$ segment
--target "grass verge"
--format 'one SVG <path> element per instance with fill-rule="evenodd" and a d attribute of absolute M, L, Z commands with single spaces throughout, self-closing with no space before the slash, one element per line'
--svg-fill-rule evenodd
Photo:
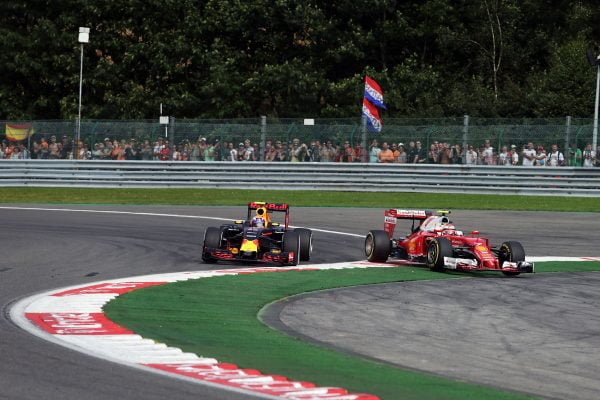
<path fill-rule="evenodd" d="M 321 191 L 288 191 L 213 189 L 105 189 L 83 188 L 0 188 L 0 203 L 102 204 L 163 205 L 244 205 L 249 201 L 260 200 L 284 202 L 297 206 L 352 207 L 386 208 L 393 207 L 405 207 L 414 208 L 416 203 L 421 208 L 439 208 L 485 210 L 563 211 L 600 212 L 600 202 L 595 198 L 571 197 L 499 195 L 447 194 L 419 193 L 368 193 Z"/>
<path fill-rule="evenodd" d="M 119 297 L 106 305 L 105 311 L 110 319 L 144 336 L 194 353 L 217 358 L 221 361 L 236 363 L 242 367 L 255 368 L 267 374 L 281 374 L 293 379 L 311 381 L 324 386 L 341 386 L 356 392 L 374 393 L 384 399 L 512 399 L 523 399 L 531 397 L 410 371 L 343 354 L 295 339 L 262 324 L 256 317 L 265 304 L 299 293 L 338 287 L 391 282 L 459 278 L 466 278 L 477 274 L 441 274 L 418 268 L 403 267 L 281 273 L 229 276 L 195 280 L 140 290 Z M 536 265 L 537 272 L 582 271 L 600 271 L 600 262 L 547 262 Z"/>

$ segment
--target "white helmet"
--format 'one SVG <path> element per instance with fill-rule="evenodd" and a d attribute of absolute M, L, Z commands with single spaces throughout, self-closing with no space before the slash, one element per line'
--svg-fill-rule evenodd
<path fill-rule="evenodd" d="M 254 217 L 252 220 L 252 226 L 260 228 L 263 228 L 265 224 L 265 222 L 264 218 L 258 217 Z"/>

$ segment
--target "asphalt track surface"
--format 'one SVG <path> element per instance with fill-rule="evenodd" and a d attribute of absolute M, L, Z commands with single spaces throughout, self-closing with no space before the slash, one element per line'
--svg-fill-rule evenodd
<path fill-rule="evenodd" d="M 145 274 L 216 268 L 201 262 L 199 247 L 205 227 L 220 225 L 219 221 L 143 215 L 86 213 L 34 210 L 9 210 L 0 208 L 0 304 L 2 311 L 0 322 L 0 399 L 113 399 L 245 399 L 239 395 L 142 371 L 84 355 L 33 336 L 14 326 L 7 316 L 10 304 L 16 300 L 43 291 L 87 282 Z M 466 232 L 476 228 L 496 242 L 510 239 L 522 241 L 530 255 L 555 255 L 598 256 L 591 244 L 600 242 L 597 214 L 580 213 L 575 214 L 457 211 L 454 216 L 455 223 Z M 297 208 L 292 210 L 292 224 L 321 229 L 363 234 L 370 229 L 381 229 L 383 217 L 382 209 Z M 320 263 L 363 259 L 363 238 L 315 231 L 313 262 Z M 47 208 L 72 208 L 239 218 L 245 215 L 244 207 L 41 206 Z M 489 285 L 486 293 L 497 291 L 501 294 L 500 285 Z"/>

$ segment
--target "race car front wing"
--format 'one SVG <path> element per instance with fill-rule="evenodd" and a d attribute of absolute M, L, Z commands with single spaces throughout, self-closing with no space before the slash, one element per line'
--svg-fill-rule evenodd
<path fill-rule="evenodd" d="M 271 263 L 280 263 L 287 264 L 293 262 L 295 254 L 294 252 L 281 252 L 273 251 L 264 253 L 259 257 L 256 252 L 234 252 L 228 249 L 208 248 L 204 248 L 203 252 L 205 257 L 208 257 L 219 260 L 248 261 Z"/>
<path fill-rule="evenodd" d="M 444 257 L 444 267 L 448 269 L 464 271 L 500 271 L 507 272 L 530 273 L 534 273 L 534 263 L 525 261 L 515 262 L 510 262 L 506 261 L 497 269 L 482 267 L 479 265 L 478 260 L 466 258 Z"/>

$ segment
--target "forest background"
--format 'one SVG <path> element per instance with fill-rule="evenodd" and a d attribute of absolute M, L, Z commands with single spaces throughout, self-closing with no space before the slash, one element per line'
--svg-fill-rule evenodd
<path fill-rule="evenodd" d="M 600 9 L 595 1 L 489 0 L 424 0 L 420 1 L 364 0 L 317 1 L 313 0 L 159 0 L 44 0 L 0 1 L 0 119 L 73 119 L 77 114 L 80 51 L 77 36 L 79 26 L 91 27 L 90 43 L 84 46 L 83 118 L 110 119 L 155 119 L 163 102 L 168 114 L 183 118 L 299 117 L 339 118 L 360 116 L 365 73 L 375 79 L 383 88 L 388 110 L 382 113 L 383 118 L 476 116 L 483 117 L 592 117 L 597 76 L 586 60 L 586 50 L 600 42 Z"/>

